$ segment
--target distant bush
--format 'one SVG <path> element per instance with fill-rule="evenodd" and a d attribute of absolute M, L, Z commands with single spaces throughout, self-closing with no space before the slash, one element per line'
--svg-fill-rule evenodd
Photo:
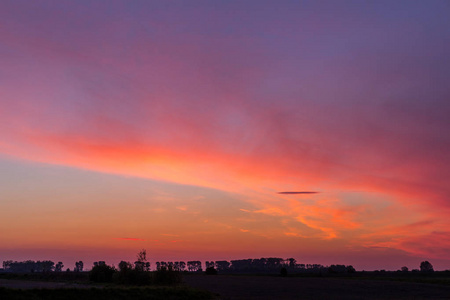
<path fill-rule="evenodd" d="M 182 277 L 181 272 L 177 271 L 175 271 L 171 268 L 165 269 L 167 268 L 163 267 L 158 270 L 154 272 L 153 273 L 153 281 L 155 284 L 166 285 L 173 285 L 180 284 L 182 281 Z"/>
<path fill-rule="evenodd" d="M 118 284 L 131 285 L 147 285 L 151 284 L 151 273 L 149 272 L 136 269 L 131 269 L 124 272 L 121 271 L 114 273 L 113 278 L 113 282 Z"/>
<path fill-rule="evenodd" d="M 346 268 L 347 273 L 353 274 L 351 273 L 356 273 L 356 272 L 355 268 L 351 265 L 348 265 Z"/>
<path fill-rule="evenodd" d="M 206 267 L 205 274 L 208 275 L 217 275 L 217 270 L 213 267 L 208 267 L 207 269 Z"/>
<path fill-rule="evenodd" d="M 113 275 L 118 271 L 114 268 L 103 263 L 101 264 L 96 264 L 89 273 L 89 280 L 95 282 L 112 282 L 113 280 Z"/>
<path fill-rule="evenodd" d="M 347 273 L 351 274 L 352 273 L 356 273 L 356 272 L 355 268 L 351 265 L 346 265 L 348 266 L 342 265 L 332 265 L 328 267 L 327 271 L 331 274 L 342 274 Z"/>
<path fill-rule="evenodd" d="M 285 277 L 286 277 L 288 273 L 286 268 L 284 267 L 282 268 L 281 268 L 280 272 L 280 276 Z"/>
<path fill-rule="evenodd" d="M 434 269 L 431 263 L 427 261 L 423 261 L 422 263 L 421 261 L 420 267 L 420 271 L 425 273 L 429 273 L 434 272 Z"/>

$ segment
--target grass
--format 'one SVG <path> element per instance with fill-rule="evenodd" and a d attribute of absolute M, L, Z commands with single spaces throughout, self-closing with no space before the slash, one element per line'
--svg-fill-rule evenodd
<path fill-rule="evenodd" d="M 48 289 L 16 289 L 0 288 L 0 299 L 17 300 L 77 300 L 81 299 L 86 300 L 121 300 L 125 299 L 142 300 L 188 299 L 215 299 L 214 295 L 210 292 L 186 287 L 132 287 L 128 288 L 96 288 L 84 289 L 70 288 Z"/>

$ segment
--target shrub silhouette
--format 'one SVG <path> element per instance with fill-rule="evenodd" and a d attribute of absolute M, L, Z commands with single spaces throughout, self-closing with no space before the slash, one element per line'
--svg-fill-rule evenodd
<path fill-rule="evenodd" d="M 427 261 L 423 261 L 422 263 L 421 261 L 420 267 L 420 271 L 423 272 L 428 272 L 426 273 L 434 272 L 434 271 L 433 267 L 431 263 Z"/>
<path fill-rule="evenodd" d="M 180 272 L 178 271 L 174 271 L 171 267 L 167 268 L 165 267 L 161 267 L 160 269 L 154 272 L 153 273 L 153 280 L 155 284 L 166 285 L 171 285 L 178 284 L 182 282 L 182 277 Z"/>
<path fill-rule="evenodd" d="M 206 267 L 205 274 L 208 275 L 217 275 L 217 270 L 213 267 L 208 267 L 207 269 Z"/>
<path fill-rule="evenodd" d="M 75 266 L 74 271 L 77 272 L 81 272 L 83 271 L 83 267 L 84 265 L 82 261 L 79 261 L 75 263 Z"/>
<path fill-rule="evenodd" d="M 103 262 L 98 262 L 100 263 L 94 263 L 94 267 L 92 269 L 89 273 L 89 280 L 93 281 L 94 282 L 112 282 L 113 276 L 116 272 L 117 272 L 115 268 L 107 265 Z"/>
<path fill-rule="evenodd" d="M 150 272 L 146 271 L 142 268 L 138 267 L 133 268 L 130 262 L 121 261 L 119 264 L 119 271 L 113 275 L 113 280 L 115 283 L 129 285 L 148 285 L 151 283 L 151 279 Z"/>

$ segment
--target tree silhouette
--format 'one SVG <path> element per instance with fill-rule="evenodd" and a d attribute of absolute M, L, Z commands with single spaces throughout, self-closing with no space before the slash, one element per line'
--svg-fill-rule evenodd
<path fill-rule="evenodd" d="M 55 267 L 54 271 L 57 272 L 61 272 L 64 266 L 62 262 L 58 262 L 55 266 Z"/>
<path fill-rule="evenodd" d="M 218 272 L 223 271 L 225 271 L 229 269 L 230 265 L 231 264 L 227 261 L 215 261 L 215 268 L 216 268 Z"/>
<path fill-rule="evenodd" d="M 82 272 L 83 270 L 84 265 L 82 261 L 79 261 L 75 263 L 75 266 L 74 271 L 77 272 Z"/>
<path fill-rule="evenodd" d="M 423 272 L 434 272 L 433 266 L 432 266 L 430 262 L 426 261 L 422 261 L 420 265 L 420 271 Z"/>
<path fill-rule="evenodd" d="M 100 262 L 94 262 L 94 266 L 89 273 L 89 278 L 91 281 L 98 282 L 112 282 L 113 275 L 116 271 L 117 270 L 113 267 L 109 266 L 103 261 L 98 261 Z"/>
<path fill-rule="evenodd" d="M 135 263 L 135 267 L 137 270 L 148 271 L 150 270 L 150 264 L 147 260 L 146 249 L 142 249 L 137 255 L 137 260 Z"/>
<path fill-rule="evenodd" d="M 188 271 L 193 272 L 198 272 L 202 271 L 201 261 L 189 261 L 187 262 L 188 270 Z"/>
<path fill-rule="evenodd" d="M 208 275 L 217 275 L 217 270 L 212 266 L 208 267 L 207 267 L 205 271 L 205 274 Z"/>
<path fill-rule="evenodd" d="M 145 262 L 147 261 L 146 250 L 147 249 L 142 249 L 137 255 L 137 260 L 141 262 Z"/>
<path fill-rule="evenodd" d="M 38 261 L 29 260 L 20 262 L 16 261 L 4 261 L 3 264 L 4 269 L 7 271 L 22 273 L 33 272 L 43 272 L 47 273 L 53 271 L 55 268 L 55 263 L 52 261 L 46 260 L 48 261 Z"/>
<path fill-rule="evenodd" d="M 211 268 L 211 267 L 214 268 L 215 264 L 214 265 L 214 261 L 206 261 L 205 264 L 206 269 Z"/>
<path fill-rule="evenodd" d="M 175 261 L 173 264 L 173 269 L 176 271 L 183 271 L 185 267 L 185 263 L 181 261 Z"/>
<path fill-rule="evenodd" d="M 355 268 L 351 265 L 348 265 L 346 268 L 347 273 L 354 273 L 356 272 Z"/>
<path fill-rule="evenodd" d="M 130 270 L 132 269 L 132 267 L 131 263 L 123 261 L 122 261 L 118 264 L 119 272 L 125 273 Z"/>
<path fill-rule="evenodd" d="M 295 259 L 294 258 L 290 258 L 286 260 L 288 262 L 286 262 L 290 268 L 295 268 L 297 267 L 297 263 Z"/>

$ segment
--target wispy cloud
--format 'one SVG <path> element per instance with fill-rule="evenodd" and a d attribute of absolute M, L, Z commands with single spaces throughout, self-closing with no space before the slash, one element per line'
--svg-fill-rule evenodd
<path fill-rule="evenodd" d="M 284 2 L 282 6 L 266 0 L 255 11 L 253 1 L 223 1 L 219 4 L 207 2 L 186 9 L 185 5 L 159 6 L 148 1 L 124 8 L 122 3 L 98 3 L 86 14 L 86 7 L 62 1 L 49 6 L 0 1 L 0 66 L 0 117 L 5 125 L 0 127 L 0 152 L 17 158 L 114 174 L 124 175 L 211 189 L 207 204 L 196 208 L 197 199 L 191 195 L 177 203 L 175 198 L 154 198 L 158 205 L 143 205 L 135 209 L 136 224 L 145 219 L 146 229 L 162 228 L 185 235 L 184 230 L 159 224 L 175 223 L 173 212 L 187 218 L 183 224 L 208 227 L 222 214 L 224 235 L 245 227 L 253 232 L 257 230 L 247 224 L 231 225 L 234 215 L 226 213 L 230 198 L 238 194 L 240 203 L 231 209 L 235 214 L 246 215 L 248 223 L 262 219 L 260 232 L 276 226 L 273 235 L 294 239 L 305 236 L 321 241 L 345 238 L 363 243 L 387 243 L 402 250 L 411 247 L 416 238 L 428 237 L 437 243 L 448 225 L 450 166 L 449 84 L 450 68 L 448 57 L 450 20 L 445 2 L 403 4 L 397 1 L 384 8 L 375 1 L 365 6 L 349 6 L 344 2 L 333 5 L 333 9 L 323 9 L 327 4 L 311 3 L 305 10 L 301 1 Z M 115 229 L 121 226 L 115 220 L 104 217 L 104 225 Z M 347 191 L 363 191 L 358 198 L 347 195 Z M 146 241 L 138 238 L 114 238 L 126 241 Z M 137 231 L 137 225 L 130 221 L 127 228 Z M 227 22 L 230 11 L 237 22 Z M 422 219 L 433 219 L 432 223 L 420 224 Z M 144 193 L 135 199 L 152 198 Z M 61 200 L 60 210 L 69 210 Z M 371 195 L 377 195 L 374 201 L 367 203 Z M 209 213 L 215 205 L 217 215 Z M 191 232 L 205 232 L 201 227 Z M 167 237 L 180 235 L 162 233 Z M 124 196 L 124 207 L 129 199 Z"/>
<path fill-rule="evenodd" d="M 312 191 L 284 191 L 282 192 L 278 192 L 278 194 L 294 195 L 299 194 L 317 194 L 320 192 Z"/>
<path fill-rule="evenodd" d="M 145 239 L 137 238 L 115 238 L 113 239 L 119 240 L 134 241 L 146 241 Z"/>

